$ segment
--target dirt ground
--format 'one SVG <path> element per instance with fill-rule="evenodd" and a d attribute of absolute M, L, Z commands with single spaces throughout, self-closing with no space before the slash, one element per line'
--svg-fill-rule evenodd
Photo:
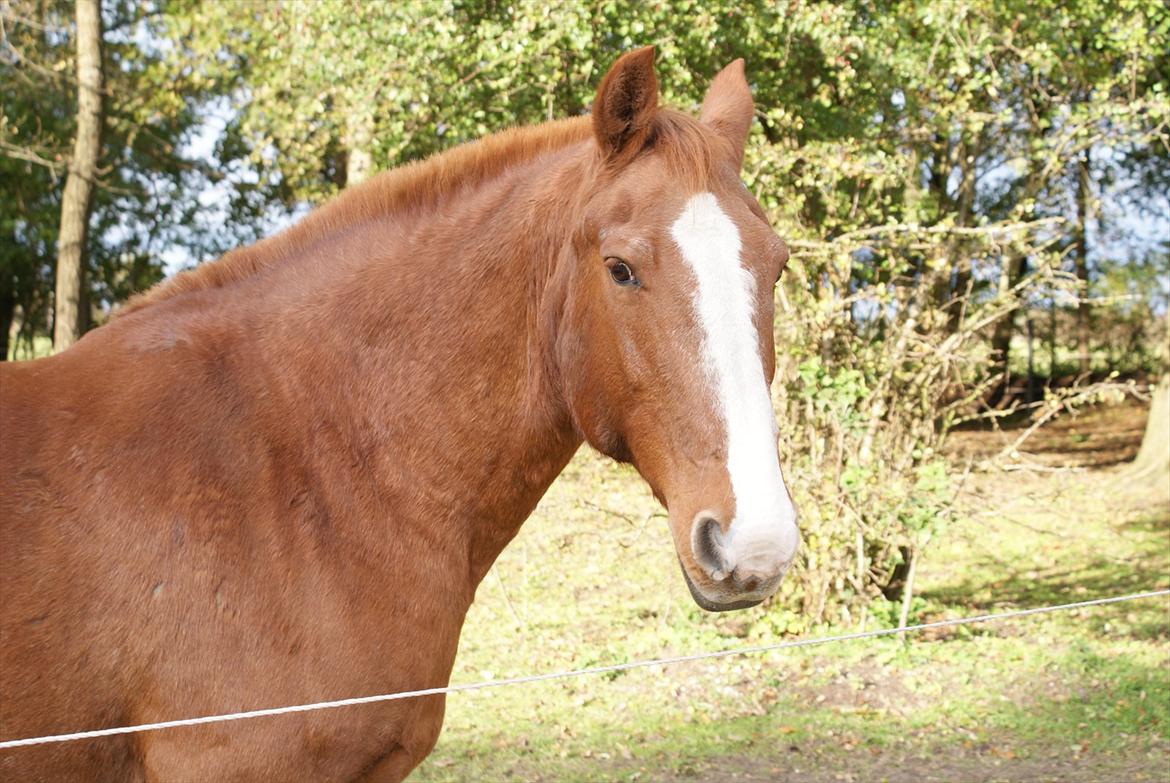
<path fill-rule="evenodd" d="M 1074 413 L 1061 414 L 1038 428 L 1016 448 L 1004 456 L 1003 462 L 1008 466 L 1022 469 L 1067 468 L 1097 469 L 1115 466 L 1131 461 L 1138 453 L 1146 421 L 1148 403 L 1129 398 L 1118 404 L 1094 406 Z M 987 460 L 996 456 L 1013 445 L 1033 423 L 1031 419 L 1023 418 L 999 425 L 957 430 L 949 436 L 946 449 L 949 457 L 958 462 Z"/>
<path fill-rule="evenodd" d="M 1170 770 L 1165 765 L 1170 747 L 1154 748 L 1143 758 L 1123 758 L 1084 754 L 1073 748 L 1055 748 L 1049 755 L 1018 758 L 994 745 L 983 744 L 978 746 L 956 748 L 952 746 L 934 755 L 908 752 L 859 748 L 847 753 L 838 748 L 783 748 L 770 759 L 735 757 L 712 761 L 692 774 L 671 774 L 644 778 L 663 783 L 713 783 L 717 781 L 741 781 L 745 783 L 921 783 L 1139 783 L 1145 781 L 1164 783 L 1170 779 Z"/>
<path fill-rule="evenodd" d="M 1024 758 L 1007 749 L 1011 739 L 1005 737 L 1003 745 L 993 742 L 931 745 L 931 739 L 910 735 L 903 748 L 860 747 L 827 740 L 813 744 L 781 744 L 766 752 L 738 753 L 722 757 L 713 756 L 683 764 L 669 763 L 657 770 L 614 759 L 597 764 L 587 776 L 573 775 L 572 780 L 625 781 L 644 783 L 891 783 L 1164 783 L 1170 779 L 1170 742 L 1159 742 L 1141 754 L 1109 755 L 1086 752 L 1078 746 L 1056 747 L 1044 752 L 1032 751 Z M 557 775 L 521 764 L 502 779 L 556 781 Z"/>

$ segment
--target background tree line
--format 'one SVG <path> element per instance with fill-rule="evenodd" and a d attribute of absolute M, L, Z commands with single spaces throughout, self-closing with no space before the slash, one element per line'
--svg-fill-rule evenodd
<path fill-rule="evenodd" d="M 908 599 L 915 553 L 941 532 L 956 477 L 938 454 L 951 427 L 1023 408 L 1038 420 L 1165 368 L 1166 312 L 1170 291 L 1170 93 L 1170 12 L 1161 0 L 875 0 L 756 2 L 713 0 L 571 3 L 471 0 L 204 2 L 192 0 L 1 0 L 0 77 L 5 87 L 0 125 L 0 327 L 4 357 L 44 352 L 51 335 L 59 347 L 176 264 L 207 259 L 262 234 L 368 175 L 504 128 L 587 111 L 600 74 L 622 50 L 655 42 L 665 103 L 693 109 L 711 75 L 736 56 L 746 59 L 758 110 L 743 176 L 793 250 L 793 261 L 777 294 L 781 426 L 807 531 L 806 568 L 785 584 L 782 602 L 808 617 L 863 611 L 874 601 Z"/>

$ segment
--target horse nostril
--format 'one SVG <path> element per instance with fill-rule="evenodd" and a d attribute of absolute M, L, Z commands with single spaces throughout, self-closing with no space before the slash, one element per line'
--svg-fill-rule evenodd
<path fill-rule="evenodd" d="M 744 592 L 753 592 L 757 590 L 760 585 L 760 581 L 757 577 L 753 576 L 743 581 L 742 585 Z"/>
<path fill-rule="evenodd" d="M 711 578 L 717 581 L 721 581 L 726 578 L 731 569 L 727 559 L 722 530 L 719 521 L 709 514 L 700 514 L 694 519 L 692 534 L 692 550 L 696 561 Z"/>

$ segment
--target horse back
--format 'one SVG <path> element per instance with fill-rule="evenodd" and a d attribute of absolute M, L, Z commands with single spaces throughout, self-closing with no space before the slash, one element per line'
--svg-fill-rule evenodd
<path fill-rule="evenodd" d="M 421 582 L 424 562 L 410 559 L 388 573 L 384 556 L 352 546 L 345 530 L 368 522 L 391 523 L 348 459 L 335 473 L 328 431 L 306 448 L 304 432 L 314 430 L 310 411 L 292 407 L 280 394 L 281 375 L 230 332 L 143 328 L 144 314 L 93 332 L 66 353 L 44 360 L 0 368 L 0 595 L 0 672 L 0 729 L 6 739 L 428 686 L 447 679 L 465 604 L 445 606 L 439 593 L 403 602 L 401 591 L 384 587 L 387 573 Z M 0 779 L 224 779 L 354 779 L 363 770 L 412 766 L 433 744 L 442 714 L 442 697 L 372 706 L 345 716 L 312 714 L 25 749 L 0 755 Z M 432 652 L 423 656 L 408 629 L 428 628 Z M 203 747 L 198 768 L 192 766 L 194 747 Z"/>

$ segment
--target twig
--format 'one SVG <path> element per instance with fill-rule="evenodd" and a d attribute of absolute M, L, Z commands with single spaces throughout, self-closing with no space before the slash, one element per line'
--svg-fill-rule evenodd
<path fill-rule="evenodd" d="M 495 575 L 497 583 L 505 600 L 507 606 L 518 625 L 522 627 L 528 625 L 525 621 L 521 619 L 514 606 L 507 590 L 497 568 L 494 568 L 490 570 Z"/>

